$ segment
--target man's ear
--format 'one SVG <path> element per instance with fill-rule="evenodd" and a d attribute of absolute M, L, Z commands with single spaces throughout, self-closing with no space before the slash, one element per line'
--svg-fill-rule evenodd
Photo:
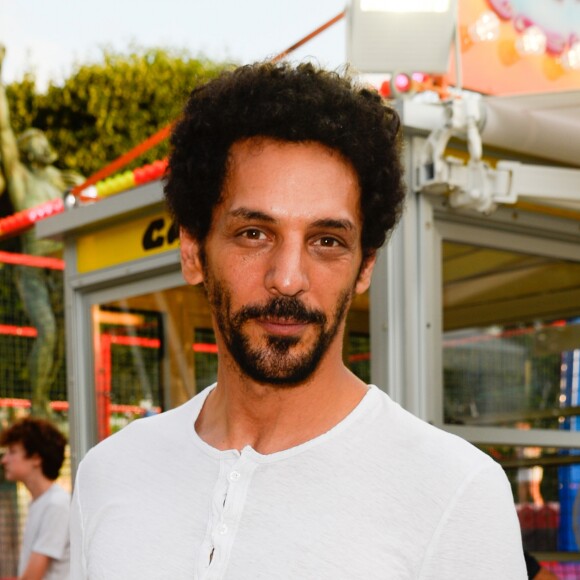
<path fill-rule="evenodd" d="M 182 228 L 180 228 L 180 247 L 182 271 L 184 278 L 188 284 L 193 285 L 201 283 L 204 279 L 202 261 L 200 257 L 200 246 L 196 239 Z"/>
<path fill-rule="evenodd" d="M 371 255 L 363 259 L 363 260 L 357 281 L 355 285 L 355 293 L 360 294 L 364 293 L 369 287 L 371 282 L 372 274 L 376 261 L 377 257 L 376 252 Z"/>

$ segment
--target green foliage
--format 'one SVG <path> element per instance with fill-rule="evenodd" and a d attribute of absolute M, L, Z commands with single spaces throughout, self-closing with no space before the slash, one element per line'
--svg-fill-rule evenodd
<path fill-rule="evenodd" d="M 62 86 L 51 83 L 45 93 L 37 93 L 32 75 L 6 87 L 14 129 L 17 134 L 31 126 L 44 130 L 59 155 L 58 166 L 77 171 L 88 176 L 129 150 L 175 119 L 179 114 L 185 98 L 195 86 L 217 75 L 224 66 L 206 61 L 191 58 L 187 53 L 158 48 L 136 49 L 127 54 L 103 50 L 102 62 L 78 65 Z M 167 155 L 168 147 L 166 142 L 133 162 L 132 167 L 143 165 Z"/>
<path fill-rule="evenodd" d="M 62 85 L 51 84 L 44 93 L 37 90 L 33 74 L 28 74 L 22 80 L 6 87 L 13 129 L 17 135 L 32 126 L 45 131 L 59 157 L 57 164 L 60 168 L 76 171 L 88 176 L 131 149 L 177 118 L 187 95 L 194 87 L 218 74 L 224 66 L 192 58 L 187 53 L 154 48 L 133 50 L 127 55 L 104 50 L 101 62 L 78 65 Z M 0 397 L 30 398 L 31 393 L 26 361 L 35 339 L 3 333 L 0 337 Z M 15 267 L 0 263 L 0 323 L 26 327 L 31 324 L 16 288 Z M 169 145 L 165 142 L 137 159 L 130 167 L 140 166 L 166 156 Z M 65 398 L 66 382 L 63 365 L 58 365 L 58 374 L 51 390 L 52 400 Z M 0 249 L 7 251 L 20 251 L 19 240 L 15 237 L 0 241 Z M 7 195 L 0 195 L 0 217 L 13 212 Z M 62 304 L 62 288 L 53 288 L 54 305 Z M 54 307 L 58 319 L 62 323 L 62 314 Z"/>

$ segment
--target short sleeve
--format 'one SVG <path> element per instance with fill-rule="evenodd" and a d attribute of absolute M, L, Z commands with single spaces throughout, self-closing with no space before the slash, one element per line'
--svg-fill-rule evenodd
<path fill-rule="evenodd" d="M 424 580 L 488 580 L 492 578 L 499 580 L 523 580 L 527 579 L 520 529 L 508 480 L 500 466 L 495 463 L 489 463 L 468 477 L 459 488 L 444 514 L 435 532 L 424 559 L 419 579 Z"/>
<path fill-rule="evenodd" d="M 38 531 L 32 545 L 31 551 L 47 556 L 56 560 L 61 560 L 68 557 L 69 543 L 69 521 L 70 507 L 68 503 L 59 501 L 48 505 L 44 510 Z"/>

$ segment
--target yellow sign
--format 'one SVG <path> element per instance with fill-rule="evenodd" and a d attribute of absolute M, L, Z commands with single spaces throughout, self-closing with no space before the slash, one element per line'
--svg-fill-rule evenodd
<path fill-rule="evenodd" d="M 134 220 L 130 222 L 113 225 L 80 237 L 77 241 L 77 272 L 85 273 L 125 263 L 178 248 L 179 240 L 177 229 L 168 215 L 164 213 L 159 213 Z"/>

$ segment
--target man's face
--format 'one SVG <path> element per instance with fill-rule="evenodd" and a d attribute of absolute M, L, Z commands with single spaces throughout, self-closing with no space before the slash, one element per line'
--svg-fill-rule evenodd
<path fill-rule="evenodd" d="M 369 261 L 362 270 L 361 227 L 358 180 L 353 167 L 338 154 L 317 143 L 294 144 L 266 139 L 254 139 L 235 143 L 231 150 L 229 170 L 224 189 L 223 202 L 215 209 L 212 226 L 204 246 L 204 261 L 199 265 L 212 309 L 221 353 L 225 350 L 242 373 L 260 383 L 288 386 L 303 383 L 325 359 L 341 365 L 343 322 L 354 292 L 363 292 L 368 288 L 373 261 Z M 199 281 L 192 272 L 188 259 L 197 248 L 195 242 L 182 231 L 182 248 L 185 276 L 191 284 Z"/>
<path fill-rule="evenodd" d="M 17 442 L 8 445 L 1 461 L 4 468 L 6 481 L 21 481 L 26 480 L 39 464 L 40 458 L 36 456 L 27 456 L 24 446 L 21 443 Z"/>

